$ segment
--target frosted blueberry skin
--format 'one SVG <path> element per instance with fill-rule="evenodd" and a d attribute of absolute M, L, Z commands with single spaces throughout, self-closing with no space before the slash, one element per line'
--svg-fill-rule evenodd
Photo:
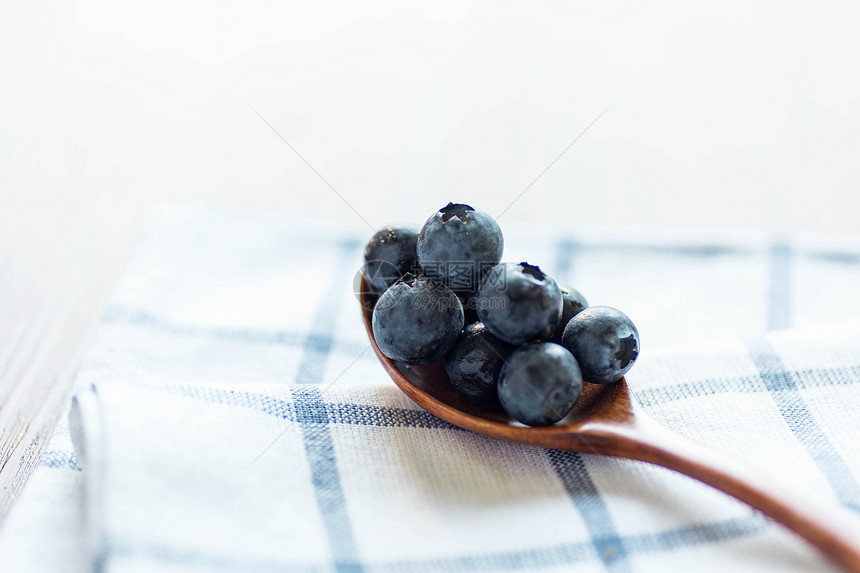
<path fill-rule="evenodd" d="M 624 314 L 616 309 L 605 306 L 593 306 L 582 311 L 572 318 L 565 328 L 562 339 L 563 346 L 570 350 L 576 358 L 581 368 L 584 380 L 591 383 L 602 384 L 612 383 L 622 378 L 633 365 L 640 352 L 639 333 L 632 321 Z"/>
<path fill-rule="evenodd" d="M 541 272 L 539 268 L 525 263 L 503 263 L 491 269 L 484 279 L 478 292 L 478 317 L 494 335 L 511 344 L 519 345 L 529 341 L 550 339 L 558 327 L 562 312 L 562 294 L 556 282 L 550 277 Z"/>
<path fill-rule="evenodd" d="M 501 228 L 490 215 L 464 204 L 449 203 L 430 217 L 419 232 L 417 242 L 417 253 L 419 264 L 426 275 L 438 278 L 464 298 L 474 295 L 483 274 L 501 260 L 504 244 Z"/>
<path fill-rule="evenodd" d="M 375 305 L 372 318 L 372 328 L 376 344 L 385 356 L 400 363 L 413 365 L 429 363 L 442 358 L 453 346 L 464 326 L 463 308 L 457 296 L 440 281 L 425 277 L 408 275 L 395 283 L 384 292 Z"/>
<path fill-rule="evenodd" d="M 497 388 L 499 374 L 507 358 L 516 348 L 491 334 L 481 322 L 467 324 L 454 346 L 445 358 L 445 369 L 454 388 L 473 404 L 489 410 L 498 410 L 502 407 L 499 402 Z"/>
<path fill-rule="evenodd" d="M 532 426 L 547 426 L 557 422 L 569 414 L 582 391 L 582 375 L 577 361 L 569 351 L 556 343 L 548 342 L 538 342 L 524 345 L 510 355 L 500 374 L 498 392 L 501 404 L 510 416 L 523 423 Z"/>
<path fill-rule="evenodd" d="M 561 343 L 564 330 L 571 318 L 589 306 L 587 301 L 583 295 L 576 290 L 566 285 L 559 285 L 562 295 L 563 304 L 562 309 L 562 315 L 552 341 L 557 343 Z"/>
<path fill-rule="evenodd" d="M 418 229 L 411 227 L 385 227 L 374 234 L 365 247 L 362 273 L 373 292 L 380 294 L 406 274 L 417 269 L 417 247 Z"/>

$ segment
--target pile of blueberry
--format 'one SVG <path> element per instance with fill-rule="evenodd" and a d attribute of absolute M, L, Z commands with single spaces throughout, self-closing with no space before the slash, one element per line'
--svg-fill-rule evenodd
<path fill-rule="evenodd" d="M 372 327 L 375 340 L 382 353 L 396 362 L 412 365 L 429 363 L 443 358 L 452 385 L 471 402 L 485 409 L 503 408 L 514 419 L 532 426 L 552 425 L 568 415 L 581 393 L 583 381 L 604 385 L 619 380 L 631 368 L 639 353 L 639 332 L 627 316 L 612 307 L 600 306 L 589 307 L 584 297 L 574 289 L 561 285 L 530 263 L 500 263 L 504 238 L 494 218 L 465 204 L 448 204 L 430 217 L 421 230 L 399 227 L 379 230 L 366 246 L 363 274 L 371 290 L 380 295 L 373 310 Z"/>

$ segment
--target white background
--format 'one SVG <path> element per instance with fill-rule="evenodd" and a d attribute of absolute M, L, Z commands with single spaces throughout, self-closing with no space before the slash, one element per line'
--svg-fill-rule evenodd
<path fill-rule="evenodd" d="M 291 213 L 370 230 L 252 111 L 263 115 L 374 227 L 399 220 L 419 223 L 448 200 L 463 201 L 497 215 L 603 110 L 606 114 L 507 211 L 502 222 L 578 226 L 648 225 L 858 233 L 860 208 L 860 9 L 856 3 L 741 2 L 449 3 L 190 2 L 81 0 L 65 2 L 3 2 L 0 7 L 0 222 L 51 229 L 44 210 L 57 209 L 67 218 L 103 217 L 122 204 L 137 212 L 159 200 L 203 200 L 228 207 Z"/>

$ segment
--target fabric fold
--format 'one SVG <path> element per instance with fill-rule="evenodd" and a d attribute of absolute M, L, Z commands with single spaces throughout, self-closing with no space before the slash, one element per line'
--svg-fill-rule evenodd
<path fill-rule="evenodd" d="M 102 570 L 104 544 L 102 539 L 106 485 L 105 472 L 107 465 L 105 457 L 108 453 L 106 444 L 104 412 L 99 400 L 99 392 L 93 384 L 88 390 L 78 393 L 72 398 L 68 418 L 69 431 L 74 448 L 77 462 L 86 471 L 83 492 L 84 503 L 86 514 L 85 534 L 83 538 L 94 571 Z"/>

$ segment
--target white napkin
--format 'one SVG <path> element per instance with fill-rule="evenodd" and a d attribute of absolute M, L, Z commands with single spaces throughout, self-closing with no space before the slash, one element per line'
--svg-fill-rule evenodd
<path fill-rule="evenodd" d="M 205 385 L 163 382 L 148 384 L 103 384 L 78 395 L 71 416 L 76 447 L 87 476 L 94 557 L 105 571 L 424 571 L 581 570 L 656 571 L 820 570 L 826 566 L 805 544 L 732 499 L 678 474 L 640 463 L 542 449 L 492 439 L 455 428 L 417 408 L 393 386 Z M 653 351 L 643 356 L 630 380 L 647 411 L 676 431 L 738 457 L 773 479 L 789 482 L 856 511 L 860 508 L 860 324 L 776 335 L 754 342 L 724 341 Z"/>
<path fill-rule="evenodd" d="M 155 394 L 149 415 L 160 418 L 160 404 L 187 398 L 153 389 L 209 386 L 239 392 L 253 384 L 261 393 L 282 392 L 290 400 L 295 394 L 279 385 L 318 385 L 324 401 L 333 400 L 341 386 L 365 385 L 367 395 L 350 394 L 337 400 L 364 404 L 393 403 L 406 407 L 369 350 L 351 285 L 367 236 L 344 233 L 321 224 L 270 217 L 229 215 L 198 208 L 167 209 L 152 221 L 104 315 L 78 377 L 79 392 L 96 385 L 100 396 L 114 392 L 106 387 L 117 383 Z M 720 447 L 744 446 L 776 456 L 785 428 L 798 432 L 808 427 L 801 419 L 791 426 L 784 420 L 748 433 L 745 424 L 759 414 L 754 408 L 794 411 L 796 404 L 761 391 L 782 379 L 769 354 L 730 345 L 721 355 L 712 338 L 755 337 L 769 329 L 818 324 L 860 315 L 860 243 L 803 237 L 776 239 L 757 233 L 683 233 L 652 230 L 568 232 L 521 230 L 506 224 L 505 260 L 527 260 L 583 292 L 592 304 L 608 304 L 622 309 L 638 324 L 643 343 L 642 361 L 631 372 L 630 382 L 647 408 L 671 426 Z M 652 558 L 674 569 L 725 564 L 702 556 L 731 554 L 739 569 L 748 556 L 754 569 L 764 546 L 780 551 L 777 568 L 816 569 L 821 564 L 791 538 L 770 528 L 762 535 L 732 528 L 678 529 L 686 524 L 719 521 L 724 515 L 708 504 L 708 490 L 681 479 L 668 493 L 663 487 L 641 490 L 642 465 L 581 457 L 573 477 L 553 477 L 551 487 L 573 491 L 566 503 L 550 496 L 552 504 L 576 507 L 576 521 L 612 550 L 614 538 L 652 548 L 606 562 L 613 569 L 643 568 Z M 86 571 L 93 563 L 82 549 L 84 530 L 108 533 L 110 526 L 96 527 L 82 514 L 84 485 L 98 493 L 89 470 L 82 473 L 65 424 L 61 424 L 42 462 L 0 530 L 0 571 Z M 856 371 L 832 370 L 825 352 L 814 376 L 842 375 L 844 383 L 828 390 L 845 394 L 821 405 L 816 391 L 801 389 L 806 411 L 838 413 L 838 420 L 817 426 L 833 445 L 849 439 Z M 527 504 L 544 496 L 543 484 L 510 484 L 482 507 Z M 811 438 L 794 438 L 793 455 L 810 457 L 816 462 L 851 458 L 857 447 L 839 446 L 837 458 Z M 364 536 L 375 536 L 373 524 L 349 511 L 354 552 L 368 565 Z M 215 440 L 221 427 L 232 423 L 202 415 L 189 422 L 189 437 Z M 363 433 L 409 435 L 417 429 L 349 425 L 331 432 L 347 432 L 364 445 Z M 266 426 L 246 453 L 254 457 L 277 436 L 285 422 L 263 416 Z M 453 455 L 462 440 L 484 440 L 459 431 L 435 429 L 452 439 L 438 450 L 459 460 L 480 459 L 473 453 Z M 702 345 L 684 361 L 659 361 L 666 345 L 687 341 Z M 102 498 L 106 513 L 135 503 L 135 490 L 118 497 L 107 480 Z M 538 566 L 518 553 L 513 560 L 481 562 L 484 569 Z M 289 431 L 254 466 L 279 463 L 276 453 L 289 442 Z M 429 527 L 438 522 L 427 504 L 413 508 Z M 158 465 L 161 452 L 140 452 L 138 461 Z M 578 566 L 602 568 L 601 563 L 582 557 Z M 835 472 L 856 481 L 857 468 Z M 230 562 L 214 553 L 214 562 L 229 570 Z M 788 370 L 796 367 L 793 356 L 781 355 Z M 651 379 L 664 397 L 651 399 Z M 695 492 L 693 504 L 674 493 Z M 796 472 L 784 464 L 778 466 L 790 479 Z M 113 454 L 108 443 L 102 451 L 110 464 Z M 654 512 L 654 499 L 671 506 Z M 421 457 L 439 461 L 415 446 Z M 563 535 L 580 535 L 562 526 Z M 491 482 L 503 484 L 497 471 Z M 788 541 L 770 542 L 771 534 Z M 151 513 L 163 511 L 153 503 Z"/>

